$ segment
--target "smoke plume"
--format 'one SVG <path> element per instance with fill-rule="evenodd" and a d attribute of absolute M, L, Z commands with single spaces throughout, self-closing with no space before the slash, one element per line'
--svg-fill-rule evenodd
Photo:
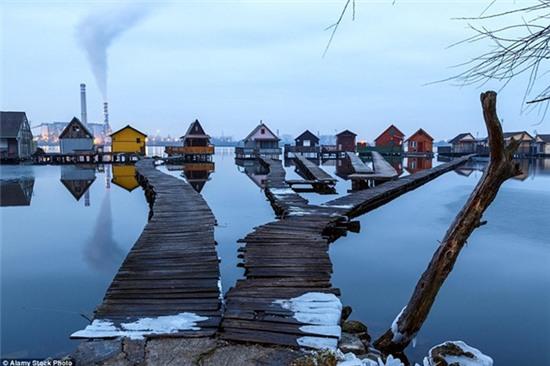
<path fill-rule="evenodd" d="M 107 99 L 108 50 L 114 40 L 141 20 L 150 12 L 151 8 L 142 4 L 124 3 L 115 7 L 109 7 L 93 13 L 84 18 L 77 26 L 77 38 L 84 49 L 99 88 L 105 101 Z"/>

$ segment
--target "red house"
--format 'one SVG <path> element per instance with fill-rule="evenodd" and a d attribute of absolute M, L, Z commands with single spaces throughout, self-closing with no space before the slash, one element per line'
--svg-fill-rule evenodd
<path fill-rule="evenodd" d="M 398 154 L 402 153 L 403 149 L 403 141 L 405 136 L 397 127 L 392 124 L 381 134 L 375 139 L 375 145 L 377 151 L 383 154 Z"/>
<path fill-rule="evenodd" d="M 337 150 L 340 151 L 344 151 L 355 152 L 356 150 L 356 134 L 348 130 L 345 130 L 336 135 L 336 142 Z"/>
<path fill-rule="evenodd" d="M 406 140 L 408 149 L 408 153 L 421 154 L 433 154 L 433 139 L 427 132 L 422 129 L 420 129 L 417 131 Z"/>

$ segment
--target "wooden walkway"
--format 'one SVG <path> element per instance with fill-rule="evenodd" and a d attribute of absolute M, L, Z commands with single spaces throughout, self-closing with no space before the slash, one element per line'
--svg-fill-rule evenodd
<path fill-rule="evenodd" d="M 357 155 L 356 153 L 352 152 L 347 152 L 347 155 L 351 162 L 354 172 L 354 174 L 365 174 L 369 175 L 374 173 L 373 169 L 369 166 L 364 163 Z"/>
<path fill-rule="evenodd" d="M 371 152 L 375 175 L 379 176 L 381 178 L 392 179 L 397 177 L 398 175 L 397 171 L 390 165 L 382 155 L 375 151 Z"/>
<path fill-rule="evenodd" d="M 461 165 L 475 155 L 468 155 L 437 166 L 433 168 L 421 171 L 414 174 L 403 177 L 399 179 L 386 182 L 376 187 L 354 192 L 345 196 L 326 202 L 323 206 L 339 208 L 344 208 L 346 217 L 353 218 L 378 207 L 390 201 L 407 192 L 416 188 Z"/>
<path fill-rule="evenodd" d="M 304 178 L 308 180 L 316 181 L 318 185 L 334 186 L 337 180 L 330 175 L 317 165 L 308 159 L 301 155 L 296 155 L 294 158 L 297 167 L 299 171 Z"/>
<path fill-rule="evenodd" d="M 151 208 L 150 218 L 142 233 L 127 256 L 107 291 L 102 303 L 95 312 L 94 320 L 90 326 L 73 334 L 72 338 L 107 338 L 119 336 L 140 337 L 145 335 L 168 334 L 172 336 L 211 336 L 217 331 L 221 317 L 221 303 L 219 283 L 220 275 L 214 237 L 215 218 L 204 199 L 185 181 L 163 173 L 154 168 L 152 159 L 145 159 L 136 163 L 138 178 L 144 189 Z"/>
<path fill-rule="evenodd" d="M 339 299 L 340 291 L 331 285 L 332 264 L 328 255 L 329 243 L 339 237 L 351 218 L 383 204 L 425 183 L 465 162 L 469 156 L 401 179 L 385 183 L 376 188 L 350 194 L 320 206 L 310 205 L 284 183 L 284 170 L 279 160 L 263 159 L 263 163 L 270 167 L 266 189 L 266 194 L 281 219 L 258 227 L 240 241 L 246 245 L 240 248 L 246 278 L 238 281 L 226 296 L 226 308 L 220 332 L 221 337 L 228 340 L 316 348 L 336 348 L 341 334 L 340 323 L 342 305 Z"/>
<path fill-rule="evenodd" d="M 246 279 L 239 280 L 226 296 L 226 307 L 220 335 L 222 339 L 300 347 L 325 348 L 335 348 L 341 333 L 339 326 L 342 306 L 339 297 L 339 290 L 332 287 L 331 282 L 332 264 L 328 255 L 328 245 L 332 239 L 330 227 L 336 228 L 343 218 L 338 215 L 339 209 L 311 205 L 303 198 L 291 190 L 284 180 L 284 170 L 279 160 L 263 159 L 263 163 L 270 166 L 266 189 L 266 194 L 278 214 L 283 218 L 256 228 L 241 241 L 247 245 L 240 248 Z"/>

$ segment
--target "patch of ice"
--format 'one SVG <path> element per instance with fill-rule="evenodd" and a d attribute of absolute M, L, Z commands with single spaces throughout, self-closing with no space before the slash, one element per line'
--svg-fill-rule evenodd
<path fill-rule="evenodd" d="M 306 325 L 299 328 L 301 332 L 307 333 L 321 335 L 331 336 L 339 338 L 341 337 L 341 327 L 337 325 Z"/>
<path fill-rule="evenodd" d="M 154 334 L 167 334 L 187 330 L 201 330 L 195 323 L 209 319 L 206 317 L 199 316 L 193 313 L 184 312 L 176 315 L 162 316 L 151 318 L 142 318 L 130 323 L 121 323 L 121 328 L 116 327 L 113 322 L 106 320 L 96 319 L 89 325 L 85 329 L 75 332 L 70 336 L 73 338 L 100 338 L 123 337 L 128 337 L 132 339 L 142 339 L 145 335 Z"/>
<path fill-rule="evenodd" d="M 474 357 L 469 357 L 465 355 L 460 356 L 448 355 L 442 355 L 447 364 L 451 364 L 459 366 L 493 366 L 493 362 L 492 358 L 484 354 L 479 350 L 466 344 L 465 342 L 461 341 L 448 341 L 441 344 L 435 346 L 431 348 L 429 352 L 429 356 L 424 358 L 424 366 L 435 366 L 436 364 L 432 358 L 432 351 L 436 348 L 442 346 L 446 344 L 452 344 L 462 349 L 465 353 L 467 352 L 471 353 Z"/>
<path fill-rule="evenodd" d="M 316 325 L 338 325 L 341 317 L 342 305 L 340 301 L 334 294 L 330 294 L 317 292 L 309 292 L 298 297 L 286 300 L 275 300 L 274 303 L 279 304 L 282 308 L 293 311 L 294 313 L 293 317 L 302 323 Z"/>
<path fill-rule="evenodd" d="M 353 208 L 353 205 L 350 204 L 346 205 L 337 205 L 325 204 L 321 204 L 324 206 L 336 208 L 349 209 Z"/>
<path fill-rule="evenodd" d="M 384 363 L 379 357 L 377 361 L 372 360 L 368 358 L 362 359 L 357 358 L 355 354 L 349 352 L 338 357 L 338 361 L 337 366 L 404 366 L 401 360 L 393 358 L 392 354 L 388 357 Z"/>
<path fill-rule="evenodd" d="M 272 194 L 277 195 L 284 195 L 295 194 L 295 191 L 290 188 L 270 188 L 269 190 Z"/>
<path fill-rule="evenodd" d="M 298 344 L 303 347 L 306 347 L 318 349 L 326 349 L 335 350 L 337 346 L 338 339 L 334 338 L 320 337 L 304 336 L 297 339 Z"/>

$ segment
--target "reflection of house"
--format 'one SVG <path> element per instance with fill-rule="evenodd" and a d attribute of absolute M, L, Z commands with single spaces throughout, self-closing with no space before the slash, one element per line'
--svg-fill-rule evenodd
<path fill-rule="evenodd" d="M 258 161 L 256 160 L 254 161 L 248 160 L 248 162 L 254 162 L 252 163 L 243 165 L 236 164 L 243 169 L 238 169 L 247 175 L 257 186 L 261 188 L 265 188 L 265 185 L 267 181 L 267 176 L 269 172 L 269 169 Z"/>
<path fill-rule="evenodd" d="M 4 207 L 9 206 L 30 206 L 34 184 L 34 177 L 22 177 L 24 178 L 5 180 L 0 180 L 0 206 Z"/>
<path fill-rule="evenodd" d="M 208 160 L 214 152 L 214 147 L 210 143 L 210 136 L 206 134 L 203 128 L 198 120 L 191 123 L 185 135 L 180 138 L 183 142 L 183 146 L 166 146 L 165 151 L 169 156 L 180 155 L 190 157 L 194 159 L 204 160 Z"/>
<path fill-rule="evenodd" d="M 356 134 L 348 130 L 344 130 L 336 135 L 336 149 L 339 151 L 344 151 L 355 152 L 356 150 Z"/>
<path fill-rule="evenodd" d="M 295 145 L 285 145 L 285 159 L 294 157 L 293 156 L 297 153 L 302 155 L 308 158 L 318 158 L 320 153 L 319 138 L 308 130 L 307 130 L 295 138 Z"/>
<path fill-rule="evenodd" d="M 336 170 L 336 175 L 343 179 L 347 180 L 349 175 L 354 173 L 355 171 L 351 162 L 351 159 L 347 156 L 344 158 L 335 160 L 336 167 L 335 172 Z"/>
<path fill-rule="evenodd" d="M 543 155 L 550 156 L 550 134 L 537 134 L 535 138 L 536 153 L 539 155 Z"/>
<path fill-rule="evenodd" d="M 210 174 L 214 171 L 214 163 L 210 162 L 200 162 L 198 163 L 187 163 L 183 164 L 183 174 L 188 182 L 197 192 L 201 192 L 205 184 L 209 179 Z"/>
<path fill-rule="evenodd" d="M 147 135 L 134 128 L 128 125 L 110 135 L 112 140 L 112 145 L 111 149 L 113 153 L 135 153 L 145 155 L 145 146 Z"/>
<path fill-rule="evenodd" d="M 407 142 L 407 152 L 410 154 L 433 154 L 433 138 L 424 130 L 421 128 L 418 130 L 406 140 Z"/>
<path fill-rule="evenodd" d="M 93 145 L 94 147 L 93 139 L 94 139 L 93 135 L 83 123 L 78 118 L 74 117 L 65 128 L 59 136 L 61 154 L 76 154 L 93 152 Z"/>
<path fill-rule="evenodd" d="M 457 154 L 470 154 L 476 152 L 476 146 L 477 142 L 475 137 L 470 133 L 462 133 L 449 140 L 449 142 L 451 145 L 451 152 Z"/>
<path fill-rule="evenodd" d="M 407 160 L 407 165 L 406 170 L 411 174 L 413 174 L 420 171 L 433 168 L 432 167 L 432 160 L 431 158 L 419 157 L 408 157 Z"/>
<path fill-rule="evenodd" d="M 524 131 L 520 131 L 518 132 L 506 132 L 503 134 L 504 138 L 506 144 L 509 144 L 512 139 L 516 140 L 521 142 L 516 151 L 516 154 L 522 156 L 531 155 L 535 155 L 535 148 L 534 144 L 535 140 L 528 132 Z"/>
<path fill-rule="evenodd" d="M 33 138 L 29 123 L 25 112 L 2 111 L 0 114 L 0 159 L 27 159 L 33 154 Z"/>
<path fill-rule="evenodd" d="M 403 151 L 403 146 L 404 134 L 397 127 L 392 124 L 375 139 L 375 143 L 376 151 L 382 154 L 401 154 Z"/>
<path fill-rule="evenodd" d="M 87 192 L 89 188 L 95 180 L 95 167 L 86 167 L 71 165 L 62 165 L 61 168 L 61 177 L 60 179 L 62 183 L 69 191 L 77 201 Z"/>
<path fill-rule="evenodd" d="M 236 158 L 239 159 L 255 158 L 258 156 L 271 157 L 278 158 L 281 152 L 279 145 L 280 140 L 277 135 L 270 130 L 262 121 L 243 141 L 244 147 L 235 147 Z"/>
<path fill-rule="evenodd" d="M 112 178 L 111 182 L 116 185 L 130 192 L 140 186 L 136 178 L 136 171 L 134 165 L 118 165 L 112 164 Z"/>

